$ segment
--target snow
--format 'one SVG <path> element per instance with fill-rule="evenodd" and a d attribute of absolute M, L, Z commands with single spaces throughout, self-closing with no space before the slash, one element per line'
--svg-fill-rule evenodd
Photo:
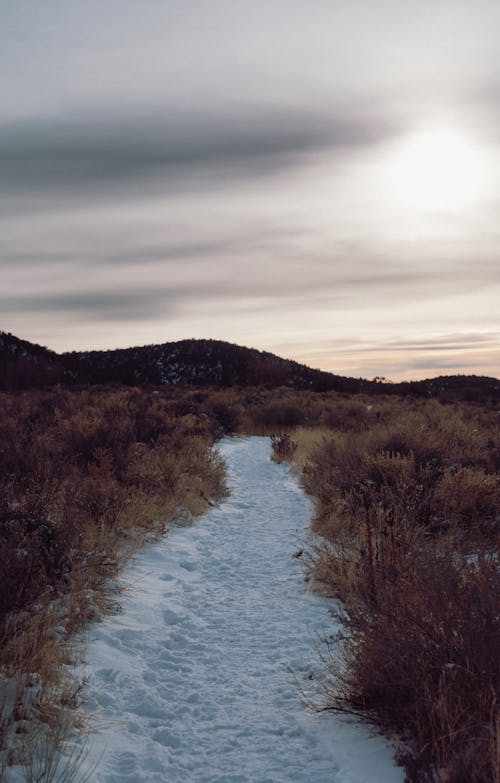
<path fill-rule="evenodd" d="M 140 552 L 122 578 L 127 589 L 122 612 L 92 626 L 87 654 L 86 709 L 95 716 L 96 730 L 90 737 L 84 767 L 98 764 L 90 779 L 96 783 L 351 783 L 403 783 L 403 771 L 394 764 L 391 744 L 356 722 L 312 710 L 302 694 L 315 686 L 309 675 L 318 661 L 318 634 L 335 632 L 330 602 L 306 589 L 302 560 L 293 557 L 306 538 L 312 505 L 285 467 L 271 463 L 269 438 L 224 439 L 219 447 L 227 463 L 231 496 L 190 527 L 174 527 L 165 538 Z"/>

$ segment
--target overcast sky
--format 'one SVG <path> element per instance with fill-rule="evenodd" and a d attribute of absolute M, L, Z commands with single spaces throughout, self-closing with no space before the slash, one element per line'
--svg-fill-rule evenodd
<path fill-rule="evenodd" d="M 120 347 L 208 336 L 266 350 L 327 370 L 362 377 L 417 378 L 456 373 L 500 375 L 500 10 L 499 0 L 238 0 L 31 0 L 0 0 L 0 315 L 0 329 L 58 350 Z"/>

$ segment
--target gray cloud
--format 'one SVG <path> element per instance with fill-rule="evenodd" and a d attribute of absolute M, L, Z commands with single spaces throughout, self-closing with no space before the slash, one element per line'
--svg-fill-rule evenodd
<path fill-rule="evenodd" d="M 45 193 L 63 190 L 98 188 L 114 183 L 125 184 L 131 182 L 137 187 L 143 181 L 161 179 L 164 184 L 172 180 L 218 171 L 221 175 L 242 176 L 267 174 L 296 164 L 302 155 L 324 148 L 346 149 L 375 144 L 392 132 L 388 125 L 376 119 L 341 114 L 331 117 L 314 111 L 254 109 L 215 113 L 174 112 L 168 117 L 111 116 L 105 119 L 78 117 L 60 120 L 34 120 L 7 124 L 0 128 L 0 149 L 1 189 L 11 194 L 36 191 Z"/>
<path fill-rule="evenodd" d="M 486 333 L 476 333 L 472 332 L 456 333 L 445 335 L 438 335 L 421 340 L 404 339 L 400 340 L 389 340 L 371 345 L 349 341 L 343 346 L 336 346 L 339 350 L 349 352 L 377 353 L 384 349 L 394 353 L 402 352 L 407 353 L 417 352 L 456 351 L 478 350 L 483 347 L 496 346 L 500 337 L 500 333 L 491 331 Z"/>
<path fill-rule="evenodd" d="M 25 312 L 29 313 L 69 315 L 73 318 L 96 317 L 100 320 L 111 321 L 148 319 L 164 314 L 171 314 L 175 307 L 176 293 L 170 290 L 159 290 L 155 288 L 132 291 L 92 291 L 76 293 L 36 294 L 12 298 L 0 297 L 0 310 L 5 313 Z"/>
<path fill-rule="evenodd" d="M 362 340 L 354 336 L 348 339 L 322 340 L 313 347 L 307 343 L 289 344 L 285 353 L 299 355 L 308 363 L 314 366 L 323 366 L 335 371 L 347 363 L 349 370 L 344 374 L 352 374 L 362 377 L 371 377 L 382 374 L 390 378 L 409 379 L 428 377 L 438 374 L 465 372 L 495 376 L 498 376 L 498 349 L 500 334 L 497 330 L 483 333 L 470 332 L 430 335 L 425 340 L 407 339 L 384 339 Z"/>
<path fill-rule="evenodd" d="M 375 13 L 370 3 L 292 0 L 198 3 L 116 0 L 67 3 L 10 2 L 5 5 L 0 32 L 0 88 L 3 98 L 0 125 L 0 310 L 6 327 L 14 331 L 32 323 L 31 336 L 57 347 L 101 346 L 167 338 L 175 328 L 177 335 L 220 336 L 272 348 L 272 342 L 303 340 L 310 354 L 326 334 L 340 338 L 323 351 L 315 349 L 325 368 L 338 353 L 349 367 L 369 361 L 374 374 L 388 374 L 392 360 L 401 368 L 414 361 L 477 357 L 479 367 L 498 350 L 498 338 L 457 333 L 464 329 L 498 329 L 498 231 L 494 204 L 476 217 L 473 209 L 458 212 L 454 221 L 429 215 L 429 231 L 399 217 L 397 198 L 372 179 L 400 139 L 422 125 L 470 130 L 470 137 L 494 149 L 498 139 L 499 97 L 498 1 L 447 0 L 412 3 L 383 0 Z M 388 367 L 374 366 L 381 353 Z"/>
<path fill-rule="evenodd" d="M 447 352 L 477 350 L 483 347 L 494 346 L 498 343 L 500 336 L 498 332 L 490 332 L 488 333 L 469 333 L 445 335 L 441 335 L 423 340 L 391 340 L 384 344 L 384 349 L 390 350 L 393 353 L 402 352 L 407 353 L 423 351 L 427 353 L 440 352 L 446 351 Z M 380 345 L 361 349 L 367 353 L 380 351 Z M 454 363 L 455 359 L 450 360 Z M 429 363 L 433 360 L 429 359 Z"/>
<path fill-rule="evenodd" d="M 146 264 L 161 265 L 171 262 L 186 261 L 195 261 L 209 257 L 226 255 L 231 252 L 236 254 L 241 252 L 245 241 L 234 238 L 180 242 L 171 244 L 167 242 L 154 244 L 140 242 L 136 245 L 130 237 L 125 242 L 112 234 L 102 246 L 78 247 L 74 248 L 66 246 L 40 249 L 36 247 L 15 248 L 14 244 L 0 246 L 0 265 L 2 264 L 1 258 L 9 259 L 9 264 L 21 265 L 27 268 L 53 265 L 58 266 L 72 265 L 99 266 L 104 264 L 116 272 L 117 268 Z"/>
<path fill-rule="evenodd" d="M 27 281 L 17 288 L 19 293 L 0 304 L 5 312 L 28 309 L 49 312 L 68 312 L 73 308 L 99 312 L 105 319 L 109 308 L 110 318 L 150 316 L 151 312 L 160 312 L 164 300 L 174 303 L 178 311 L 209 303 L 236 308 L 243 302 L 257 311 L 264 308 L 293 306 L 302 309 L 335 307 L 343 310 L 355 307 L 365 296 L 373 311 L 383 310 L 396 294 L 403 300 L 428 302 L 452 291 L 470 290 L 472 285 L 479 285 L 475 268 L 450 280 L 450 269 L 443 267 L 439 278 L 423 265 L 396 266 L 359 249 L 353 256 L 342 250 L 338 256 L 299 252 L 288 244 L 286 236 L 277 237 L 257 227 L 253 231 L 260 234 L 257 244 L 247 230 L 211 239 L 168 243 L 149 244 L 141 241 L 134 245 L 132 237 L 118 238 L 113 234 L 101 245 L 73 249 L 64 243 L 62 249 L 38 250 L 34 247 L 11 252 L 6 269 L 12 264 L 17 264 L 23 277 L 29 269 L 48 280 L 51 275 L 55 285 L 68 291 L 54 296 L 26 294 Z M 74 294 L 75 274 L 83 281 L 88 273 L 97 277 L 104 291 Z M 435 351 L 454 345 L 449 340 L 437 345 L 418 340 L 414 348 Z M 409 344 L 393 342 L 390 347 L 395 351 L 407 351 Z M 153 278 L 157 286 L 144 289 L 144 282 Z"/>
<path fill-rule="evenodd" d="M 461 103 L 468 108 L 477 130 L 480 130 L 482 137 L 487 139 L 497 144 L 500 137 L 500 79 L 496 74 L 489 78 L 483 78 L 474 83 L 461 97 Z"/>
<path fill-rule="evenodd" d="M 246 270 L 238 267 L 230 268 L 225 261 L 216 274 L 214 268 L 210 277 L 203 273 L 202 265 L 192 277 L 176 274 L 174 280 L 168 281 L 169 274 L 156 278 L 156 285 L 131 287 L 120 283 L 116 273 L 108 272 L 100 279 L 102 288 L 74 291 L 74 283 L 68 278 L 64 287 L 57 293 L 32 292 L 0 297 L 0 312 L 6 314 L 38 314 L 44 318 L 57 318 L 96 319 L 102 322 L 110 322 L 138 320 L 150 321 L 160 316 L 182 315 L 186 317 L 191 312 L 197 312 L 209 305 L 223 311 L 265 313 L 271 309 L 277 312 L 286 311 L 291 307 L 299 312 L 312 306 L 327 307 L 334 302 L 337 307 L 349 306 L 349 301 L 363 289 L 371 292 L 384 290 L 390 285 L 399 285 L 408 279 L 390 273 L 364 278 L 362 273 L 350 274 L 340 270 L 332 276 L 320 275 L 316 280 L 307 280 L 307 269 L 299 276 L 286 276 L 286 266 L 279 272 L 270 267 Z M 65 284 L 58 276 L 58 288 Z M 305 284 L 308 291 L 304 294 Z"/>
<path fill-rule="evenodd" d="M 477 365 L 477 360 L 473 359 L 466 361 L 462 359 L 458 360 L 454 358 L 446 358 L 442 357 L 434 359 L 427 357 L 421 360 L 405 362 L 405 367 L 406 371 L 417 370 L 437 371 L 442 373 L 446 370 L 453 370 L 455 371 L 465 369 L 471 370 L 473 368 Z"/>

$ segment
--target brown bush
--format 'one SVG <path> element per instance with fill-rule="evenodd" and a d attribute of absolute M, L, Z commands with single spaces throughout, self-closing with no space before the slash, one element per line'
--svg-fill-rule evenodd
<path fill-rule="evenodd" d="M 402 756 L 415 781 L 434 781 L 437 772 L 450 782 L 493 783 L 496 774 L 497 700 L 500 684 L 498 653 L 500 642 L 500 622 L 496 597 L 500 588 L 500 571 L 496 562 L 481 555 L 474 563 L 457 553 L 452 560 L 448 549 L 422 546 L 400 563 L 392 557 L 377 565 L 376 597 L 360 583 L 360 573 L 344 598 L 346 612 L 339 617 L 346 630 L 342 659 L 326 654 L 325 661 L 328 678 L 325 684 L 330 708 L 368 717 L 387 731 L 396 732 L 410 741 Z"/>
<path fill-rule="evenodd" d="M 488 474 L 481 468 L 457 466 L 456 468 L 447 470 L 437 483 L 433 499 L 436 506 L 436 513 L 447 525 L 459 525 L 468 531 L 477 532 L 479 528 L 486 535 L 494 535 L 499 523 L 500 503 L 500 476 L 496 474 Z"/>
<path fill-rule="evenodd" d="M 275 435 L 271 435 L 271 440 L 272 456 L 273 460 L 279 463 L 285 461 L 290 461 L 293 459 L 297 449 L 297 445 L 288 433 L 282 433 Z"/>
<path fill-rule="evenodd" d="M 124 560 L 140 541 L 139 528 L 161 532 L 181 506 L 193 515 L 201 512 L 207 504 L 225 493 L 224 465 L 212 448 L 214 425 L 208 418 L 194 413 L 176 417 L 170 395 L 127 390 L 98 388 L 69 391 L 34 392 L 0 396 L 0 571 L 3 580 L 0 595 L 0 676 L 19 683 L 27 672 L 38 679 L 36 714 L 49 721 L 71 700 L 63 665 L 71 654 L 71 636 L 112 604 L 106 586 Z M 23 698 L 20 692 L 9 714 L 14 721 Z"/>
<path fill-rule="evenodd" d="M 412 782 L 434 781 L 437 774 L 448 783 L 491 783 L 499 771 L 500 753 L 493 748 L 499 731 L 495 713 L 498 690 L 498 614 L 495 604 L 498 588 L 498 472 L 500 468 L 500 437 L 497 413 L 474 406 L 442 405 L 434 401 L 272 389 L 158 389 L 150 391 L 101 387 L 0 396 L 0 567 L 7 576 L 0 600 L 0 676 L 21 684 L 21 674 L 29 672 L 48 687 L 38 689 L 38 715 L 54 716 L 54 705 L 77 702 L 78 686 L 64 681 L 63 665 L 73 654 L 70 635 L 111 606 L 105 586 L 127 554 L 142 540 L 137 528 L 160 531 L 180 506 L 195 514 L 224 492 L 224 468 L 210 445 L 221 432 L 280 433 L 275 439 L 277 458 L 299 459 L 304 487 L 317 498 L 314 531 L 319 534 L 311 564 L 314 579 L 328 594 L 342 597 L 346 609 L 343 665 L 328 659 L 324 684 L 331 708 L 362 714 L 407 738 L 405 763 Z M 299 423 L 315 430 L 294 429 Z"/>
<path fill-rule="evenodd" d="M 317 499 L 313 530 L 320 534 L 311 553 L 311 574 L 320 589 L 344 602 L 338 618 L 344 627 L 342 655 L 339 660 L 337 645 L 327 644 L 323 682 L 328 708 L 367 717 L 387 731 L 400 733 L 406 743 L 401 755 L 411 783 L 494 783 L 500 773 L 498 702 L 500 671 L 498 652 L 500 645 L 498 526 L 500 519 L 499 476 L 497 470 L 498 428 L 493 428 L 491 413 L 430 403 L 413 404 L 390 401 L 367 430 L 343 428 L 318 438 L 302 473 L 303 485 Z M 293 436 L 300 446 L 300 432 Z"/>

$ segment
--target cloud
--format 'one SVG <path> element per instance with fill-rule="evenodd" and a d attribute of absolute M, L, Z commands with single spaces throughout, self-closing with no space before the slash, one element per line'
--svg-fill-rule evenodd
<path fill-rule="evenodd" d="M 309 342 L 290 342 L 281 346 L 281 353 L 288 355 L 293 355 L 307 364 L 343 374 L 370 378 L 380 374 L 395 380 L 427 378 L 437 374 L 455 374 L 463 372 L 498 377 L 498 362 L 500 342 L 500 331 L 464 332 L 429 335 L 424 339 L 418 340 L 411 337 L 392 338 L 382 335 L 364 340 L 355 335 L 349 338 L 340 338 Z"/>
<path fill-rule="evenodd" d="M 477 359 L 475 356 L 468 361 L 461 359 L 441 357 L 434 359 L 426 357 L 420 360 L 405 362 L 405 367 L 407 371 L 416 370 L 437 371 L 442 374 L 444 370 L 452 370 L 457 371 L 465 369 L 470 370 L 477 366 Z"/>
<path fill-rule="evenodd" d="M 1 189 L 8 194 L 100 189 L 104 186 L 133 184 L 139 188 L 142 181 L 161 181 L 165 185 L 189 177 L 217 172 L 222 175 L 236 177 L 267 174 L 295 165 L 306 154 L 326 148 L 350 149 L 378 143 L 391 130 L 386 124 L 376 119 L 340 113 L 335 117 L 312 110 L 255 108 L 230 112 L 182 112 L 175 110 L 167 117 L 140 117 L 115 115 L 104 118 L 75 117 L 62 119 L 36 119 L 6 124 L 0 128 L 0 168 L 2 172 Z"/>
<path fill-rule="evenodd" d="M 473 332 L 431 335 L 422 340 L 417 340 L 409 337 L 405 338 L 392 339 L 381 336 L 377 339 L 369 339 L 363 340 L 358 337 L 340 338 L 317 341 L 314 351 L 314 356 L 319 359 L 332 354 L 338 355 L 373 354 L 378 355 L 384 353 L 396 354 L 403 353 L 409 356 L 416 353 L 441 351 L 450 352 L 479 351 L 485 349 L 498 348 L 500 341 L 500 332 L 493 331 L 479 333 Z M 299 353 L 308 349 L 309 343 L 298 343 L 292 344 L 294 351 Z"/>
<path fill-rule="evenodd" d="M 161 265 L 185 261 L 191 261 L 240 253 L 245 241 L 230 237 L 211 240 L 177 242 L 170 244 L 166 241 L 162 243 L 134 242 L 131 237 L 117 237 L 110 231 L 110 236 L 100 244 L 75 247 L 63 240 L 48 247 L 37 248 L 36 243 L 27 242 L 27 246 L 16 247 L 14 242 L 0 244 L 0 265 L 2 257 L 9 260 L 10 265 L 36 268 L 42 266 L 46 269 L 52 266 L 83 265 L 88 268 L 105 265 L 110 269 L 110 276 L 116 274 L 118 268 L 141 265 Z"/>
<path fill-rule="evenodd" d="M 28 246 L 4 251 L 4 280 L 8 285 L 10 300 L 0 299 L 4 312 L 18 310 L 61 313 L 74 309 L 99 311 L 102 318 L 133 317 L 150 317 L 151 312 L 160 312 L 164 299 L 175 305 L 176 312 L 189 313 L 193 308 L 210 309 L 239 308 L 274 311 L 327 312 L 334 306 L 336 312 L 363 312 L 367 302 L 372 313 L 384 312 L 397 296 L 399 301 L 426 306 L 456 292 L 471 290 L 487 283 L 473 268 L 457 276 L 451 276 L 452 270 L 444 265 L 439 276 L 422 264 L 397 267 L 391 260 L 382 260 L 367 250 L 340 248 L 338 254 L 298 250 L 296 236 L 279 235 L 264 226 L 220 233 L 206 239 L 179 238 L 169 243 L 168 233 L 163 240 L 145 241 L 141 235 L 138 241 L 125 231 L 120 237 L 114 231 L 98 241 L 82 246 L 75 228 L 56 243 L 38 250 L 38 243 L 28 238 Z M 413 347 L 433 351 L 455 347 L 441 338 L 437 345 L 417 339 Z M 404 341 L 392 343 L 391 350 L 403 352 L 413 348 Z M 48 292 L 48 285 L 60 292 L 56 295 Z M 456 350 L 464 346 L 458 342 Z"/>
<path fill-rule="evenodd" d="M 54 314 L 62 315 L 71 319 L 96 318 L 100 321 L 117 321 L 142 320 L 167 314 L 171 315 L 175 307 L 176 293 L 171 290 L 160 290 L 156 288 L 131 291 L 91 291 L 75 293 L 65 292 L 54 294 L 34 294 L 12 298 L 0 297 L 0 310 L 4 313 L 16 313 L 20 311 L 25 313 Z"/>
<path fill-rule="evenodd" d="M 55 265 L 50 277 L 48 271 L 48 260 L 33 258 L 33 283 L 26 281 L 26 268 L 20 272 L 20 281 L 10 283 L 10 294 L 0 294 L 0 311 L 6 316 L 36 315 L 53 321 L 86 320 L 91 332 L 93 319 L 103 323 L 123 322 L 125 329 L 129 321 L 181 318 L 187 322 L 191 313 L 232 313 L 235 318 L 242 313 L 267 318 L 268 313 L 309 313 L 311 309 L 328 309 L 334 303 L 337 309 L 351 307 L 354 299 L 358 301 L 362 291 L 377 298 L 382 307 L 389 288 L 407 283 L 409 278 L 386 271 L 374 276 L 352 261 L 350 272 L 343 264 L 337 269 L 320 266 L 312 279 L 310 264 L 290 274 L 286 262 L 264 263 L 258 254 L 244 256 L 234 236 L 225 247 L 223 240 L 204 243 L 165 247 L 162 252 L 167 264 L 162 269 L 153 255 L 153 268 L 149 274 L 145 265 L 130 263 L 145 258 L 142 253 L 129 257 L 123 266 L 93 263 L 76 268 L 76 263 Z M 35 273 L 37 262 L 41 267 L 43 286 Z M 206 261 L 208 251 L 215 255 L 215 261 Z M 231 257 L 239 258 L 231 265 Z"/>
<path fill-rule="evenodd" d="M 467 333 L 439 335 L 421 340 L 412 339 L 390 340 L 381 345 L 363 346 L 361 350 L 365 353 L 372 352 L 376 353 L 385 350 L 395 353 L 403 352 L 407 354 L 424 352 L 428 353 L 441 352 L 463 352 L 471 350 L 478 350 L 497 346 L 500 339 L 500 333 L 496 332 L 480 333 Z M 455 363 L 455 358 L 449 360 Z M 431 362 L 430 357 L 427 361 Z M 352 350 L 356 350 L 355 346 Z"/>

